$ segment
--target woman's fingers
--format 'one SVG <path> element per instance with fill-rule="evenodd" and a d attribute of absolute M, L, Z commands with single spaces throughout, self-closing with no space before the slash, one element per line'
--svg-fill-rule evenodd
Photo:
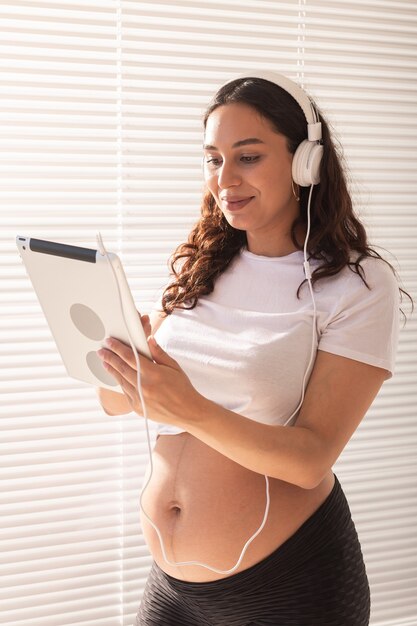
<path fill-rule="evenodd" d="M 107 362 L 103 362 L 103 365 L 108 373 L 115 379 L 120 386 L 132 409 L 134 411 L 140 415 L 142 415 L 143 411 L 139 396 L 136 389 L 136 386 L 130 383 L 118 370 L 114 368 Z"/>
<path fill-rule="evenodd" d="M 125 363 L 133 369 L 136 369 L 136 362 L 134 354 L 131 347 L 116 339 L 112 337 L 105 339 L 105 346 L 109 349 L 105 352 L 109 352 L 109 351 L 118 357 Z M 114 363 L 117 363 L 117 360 L 114 360 Z M 107 357 L 107 353 L 105 356 Z"/>
<path fill-rule="evenodd" d="M 128 392 L 131 396 L 133 391 L 133 386 L 126 377 L 117 368 L 112 366 L 108 361 L 103 361 L 103 366 L 106 370 L 118 383 L 122 388 L 124 392 Z"/>
<path fill-rule="evenodd" d="M 136 384 L 137 375 L 136 362 L 133 352 L 128 346 L 114 339 L 106 340 L 107 349 L 105 348 L 100 349 L 97 353 L 102 360 L 104 367 L 114 376 L 113 370 L 123 378 L 126 379 L 129 384 L 134 385 Z M 120 378 L 115 376 L 118 382 L 120 383 Z"/>
<path fill-rule="evenodd" d="M 140 317 L 144 330 L 146 337 L 147 337 L 152 334 L 152 329 L 151 327 L 149 315 L 145 314 L 146 315 L 140 315 Z"/>
<path fill-rule="evenodd" d="M 116 381 L 120 386 L 129 403 L 134 411 L 141 415 L 143 414 L 142 407 L 137 388 L 137 373 L 135 357 L 130 347 L 123 343 L 113 338 L 108 338 L 105 343 L 108 348 L 103 348 L 98 351 L 98 354 L 102 360 L 103 366 L 106 370 Z"/>

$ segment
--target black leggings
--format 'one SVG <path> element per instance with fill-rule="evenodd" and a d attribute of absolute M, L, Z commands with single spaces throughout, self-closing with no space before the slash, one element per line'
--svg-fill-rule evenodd
<path fill-rule="evenodd" d="M 292 536 L 262 561 L 232 576 L 218 580 L 198 583 L 179 580 L 166 574 L 154 563 L 147 582 L 135 626 L 368 626 L 370 611 L 370 593 L 364 562 L 356 530 L 352 520 L 349 507 L 339 482 L 335 476 L 335 484 L 330 494 L 322 504 Z"/>

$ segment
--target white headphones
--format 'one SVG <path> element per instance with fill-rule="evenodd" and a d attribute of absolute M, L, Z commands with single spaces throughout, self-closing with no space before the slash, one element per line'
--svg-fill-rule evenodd
<path fill-rule="evenodd" d="M 246 78 L 258 78 L 266 80 L 275 84 L 283 89 L 292 96 L 303 110 L 307 123 L 308 139 L 302 141 L 297 148 L 293 158 L 292 167 L 292 175 L 294 182 L 303 187 L 314 185 L 320 183 L 320 167 L 323 151 L 323 146 L 320 142 L 322 138 L 322 131 L 318 113 L 313 103 L 303 89 L 297 84 L 288 78 L 280 74 L 270 71 L 249 70 L 243 74 L 235 77 L 227 81 L 223 86 L 237 79 Z"/>

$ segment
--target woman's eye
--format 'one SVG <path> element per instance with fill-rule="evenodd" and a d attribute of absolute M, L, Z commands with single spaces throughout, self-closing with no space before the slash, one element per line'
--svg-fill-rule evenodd
<path fill-rule="evenodd" d="M 259 156 L 242 156 L 241 158 L 243 162 L 248 163 L 252 163 L 258 160 L 259 158 Z"/>
<path fill-rule="evenodd" d="M 242 155 L 240 158 L 241 162 L 246 163 L 253 163 L 260 159 L 259 155 L 253 156 Z M 206 164 L 210 165 L 218 167 L 221 162 L 221 160 L 213 157 L 211 158 L 206 159 Z"/>
<path fill-rule="evenodd" d="M 213 158 L 208 158 L 210 159 L 206 159 L 206 163 L 212 165 L 218 165 L 219 161 L 219 159 Z"/>

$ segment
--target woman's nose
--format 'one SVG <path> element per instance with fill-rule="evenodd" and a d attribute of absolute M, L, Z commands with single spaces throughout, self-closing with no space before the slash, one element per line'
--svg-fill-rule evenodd
<path fill-rule="evenodd" d="M 233 163 L 226 163 L 224 162 L 221 167 L 218 171 L 218 186 L 222 188 L 226 188 L 240 184 L 241 178 L 235 167 Z"/>

